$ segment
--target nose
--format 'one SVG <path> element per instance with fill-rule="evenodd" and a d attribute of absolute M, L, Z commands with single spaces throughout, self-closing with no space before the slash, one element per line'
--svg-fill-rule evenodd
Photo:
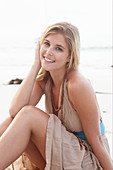
<path fill-rule="evenodd" d="M 53 51 L 52 47 L 50 47 L 46 50 L 46 54 L 50 55 L 51 57 L 53 55 Z"/>

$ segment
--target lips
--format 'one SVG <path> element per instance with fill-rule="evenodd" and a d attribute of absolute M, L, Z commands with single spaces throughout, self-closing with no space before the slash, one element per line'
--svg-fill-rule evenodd
<path fill-rule="evenodd" d="M 56 62 L 54 61 L 56 60 L 53 60 L 44 56 L 45 61 L 52 63 Z"/>

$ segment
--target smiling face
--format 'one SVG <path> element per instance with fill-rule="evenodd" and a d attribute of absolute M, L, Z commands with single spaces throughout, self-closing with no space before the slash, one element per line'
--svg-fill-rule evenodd
<path fill-rule="evenodd" d="M 60 33 L 55 33 L 53 34 L 49 34 L 44 40 L 41 46 L 40 51 L 40 56 L 42 68 L 47 71 L 62 70 L 66 71 L 66 63 L 69 62 L 69 51 L 67 43 L 66 43 L 64 35 Z"/>

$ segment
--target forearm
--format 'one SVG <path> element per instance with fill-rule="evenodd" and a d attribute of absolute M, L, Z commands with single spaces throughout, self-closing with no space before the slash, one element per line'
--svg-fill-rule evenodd
<path fill-rule="evenodd" d="M 99 161 L 101 165 L 104 170 L 113 170 L 113 166 L 112 161 L 109 154 L 104 145 L 103 142 L 99 142 L 95 141 L 97 142 L 93 145 L 92 146 L 93 150 L 95 155 Z"/>
<path fill-rule="evenodd" d="M 37 75 L 39 71 L 40 67 L 39 67 L 35 64 L 33 64 L 30 70 L 30 71 L 27 76 L 21 84 L 19 88 L 13 98 L 11 104 L 10 109 L 9 111 L 11 116 L 14 117 L 18 112 L 21 108 L 29 103 L 29 99 L 34 85 L 36 78 Z"/>

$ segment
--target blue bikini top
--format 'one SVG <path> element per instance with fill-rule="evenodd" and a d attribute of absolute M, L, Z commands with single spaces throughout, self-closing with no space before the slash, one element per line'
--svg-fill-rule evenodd
<path fill-rule="evenodd" d="M 79 131 L 81 132 L 72 132 L 73 134 L 77 136 L 81 139 L 83 140 L 87 140 L 86 136 L 85 135 L 84 131 Z M 100 128 L 102 137 L 103 136 L 105 132 L 105 127 L 103 121 L 101 119 Z"/>

